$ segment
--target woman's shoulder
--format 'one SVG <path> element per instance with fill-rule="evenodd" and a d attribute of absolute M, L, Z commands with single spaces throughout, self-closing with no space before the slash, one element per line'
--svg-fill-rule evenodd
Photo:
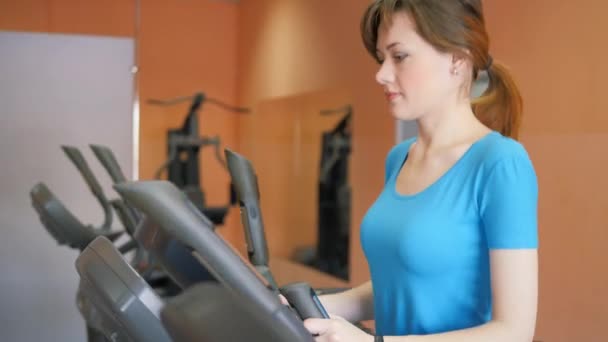
<path fill-rule="evenodd" d="M 492 132 L 482 140 L 476 154 L 478 165 L 488 173 L 500 165 L 519 168 L 522 167 L 533 169 L 531 160 L 527 150 L 522 143 L 512 138 L 504 136 L 498 132 Z"/>

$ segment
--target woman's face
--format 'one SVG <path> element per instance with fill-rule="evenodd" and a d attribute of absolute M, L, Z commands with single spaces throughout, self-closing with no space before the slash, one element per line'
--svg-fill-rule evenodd
<path fill-rule="evenodd" d="M 390 25 L 381 25 L 378 31 L 377 52 L 377 57 L 381 65 L 376 75 L 377 82 L 383 86 L 390 109 L 394 117 L 404 120 L 416 120 L 430 113 L 446 110 L 446 103 L 455 100 L 458 95 L 461 81 L 455 71 L 455 64 L 452 54 L 439 52 L 416 32 L 415 24 L 409 15 L 405 12 L 398 12 L 393 15 Z"/>

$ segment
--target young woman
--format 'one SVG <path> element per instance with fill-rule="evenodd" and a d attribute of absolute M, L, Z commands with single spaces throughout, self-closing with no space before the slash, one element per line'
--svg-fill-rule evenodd
<path fill-rule="evenodd" d="M 391 112 L 396 118 L 417 121 L 419 136 L 396 145 L 389 153 L 386 162 L 385 187 L 364 218 L 361 227 L 361 241 L 370 269 L 371 281 L 344 293 L 320 297 L 332 319 L 308 319 L 305 324 L 318 341 L 471 342 L 529 342 L 533 338 L 537 307 L 537 182 L 534 169 L 525 149 L 515 140 L 521 119 L 522 101 L 516 86 L 506 68 L 491 59 L 480 0 L 375 0 L 368 8 L 362 20 L 362 35 L 367 49 L 380 65 L 376 78 L 384 90 Z M 470 95 L 472 84 L 481 70 L 489 73 L 490 85 L 481 98 L 471 102 Z M 349 322 L 375 319 L 377 336 L 369 336 Z"/>

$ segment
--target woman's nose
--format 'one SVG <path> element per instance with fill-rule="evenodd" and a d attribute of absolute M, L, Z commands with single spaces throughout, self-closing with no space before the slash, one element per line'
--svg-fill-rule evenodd
<path fill-rule="evenodd" d="M 394 81 L 394 74 L 392 71 L 392 69 L 387 61 L 384 61 L 380 66 L 379 70 L 376 74 L 376 81 L 381 85 L 385 85 L 390 83 Z"/>

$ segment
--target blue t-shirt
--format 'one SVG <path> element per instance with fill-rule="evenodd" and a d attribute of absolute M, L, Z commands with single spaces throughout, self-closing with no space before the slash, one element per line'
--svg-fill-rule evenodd
<path fill-rule="evenodd" d="M 409 149 L 415 138 L 400 143 L 391 150 L 387 157 L 385 187 L 362 221 L 360 238 L 370 269 L 373 288 L 375 317 L 377 333 L 387 336 L 402 335 L 425 335 L 468 328 L 486 323 L 491 319 L 492 307 L 489 256 L 490 249 L 512 249 L 537 248 L 537 205 L 538 189 L 536 175 L 527 153 L 521 144 L 496 132 L 491 132 L 473 144 L 457 162 L 439 179 L 421 192 L 411 195 L 402 195 L 396 191 L 396 178 L 407 157 Z"/>

